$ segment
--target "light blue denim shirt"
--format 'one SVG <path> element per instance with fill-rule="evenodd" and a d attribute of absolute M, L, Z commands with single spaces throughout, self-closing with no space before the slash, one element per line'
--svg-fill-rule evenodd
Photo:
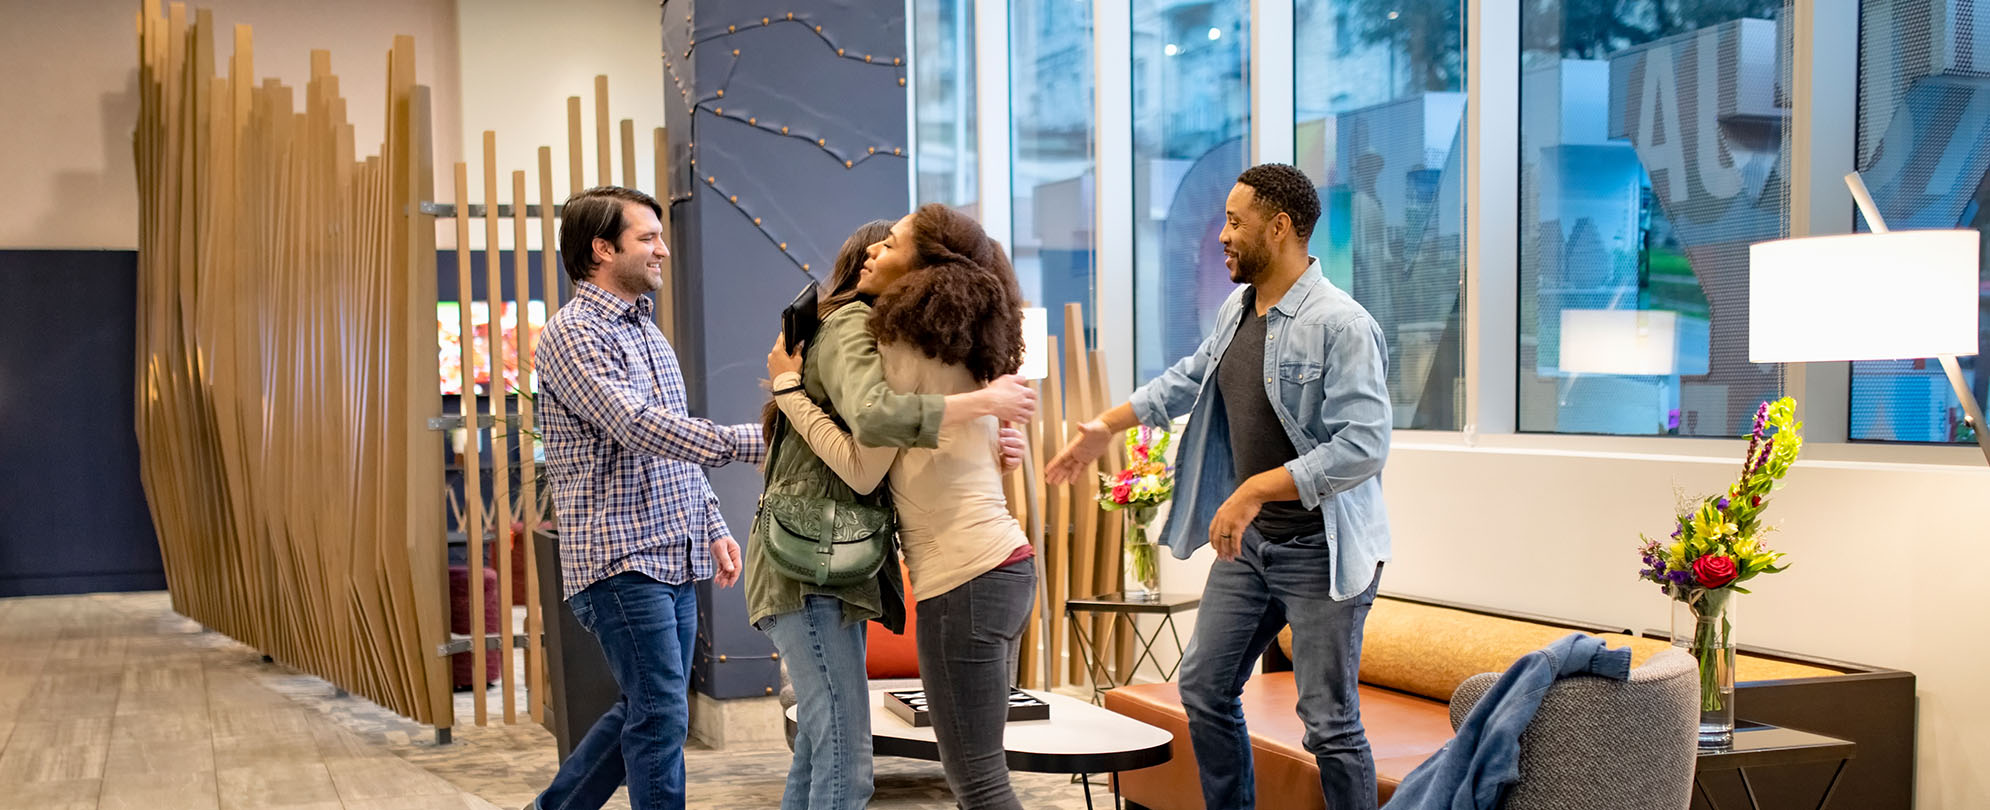
<path fill-rule="evenodd" d="M 1282 299 L 1266 313 L 1267 338 L 1263 374 L 1267 396 L 1298 456 L 1284 466 L 1295 480 L 1302 505 L 1320 512 L 1333 566 L 1332 599 L 1343 600 L 1366 591 L 1379 563 L 1390 559 L 1390 537 L 1380 478 L 1391 441 L 1392 408 L 1386 385 L 1386 347 L 1380 328 L 1364 308 L 1322 276 L 1316 258 Z M 1207 543 L 1209 527 L 1218 509 L 1237 488 L 1227 421 L 1213 373 L 1240 324 L 1244 287 L 1239 287 L 1218 310 L 1216 329 L 1197 350 L 1133 393 L 1130 404 L 1141 423 L 1162 428 L 1185 412 L 1191 417 L 1178 443 L 1176 501 L 1159 540 L 1183 560 Z"/>

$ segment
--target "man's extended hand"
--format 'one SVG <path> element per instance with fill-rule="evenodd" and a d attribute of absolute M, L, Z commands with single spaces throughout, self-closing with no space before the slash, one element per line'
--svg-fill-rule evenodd
<path fill-rule="evenodd" d="M 1102 456 L 1109 448 L 1112 434 L 1108 427 L 1099 419 L 1078 424 L 1074 437 L 1060 453 L 1046 466 L 1045 481 L 1053 486 L 1078 482 L 1086 466 Z"/>
<path fill-rule="evenodd" d="M 1004 422 L 999 431 L 999 444 L 1002 472 L 1008 473 L 1021 467 L 1025 460 L 1026 448 L 1022 432 Z"/>
<path fill-rule="evenodd" d="M 1244 531 L 1261 511 L 1264 502 L 1245 488 L 1240 488 L 1222 504 L 1211 523 L 1209 531 L 1209 542 L 1221 560 L 1230 561 L 1236 559 L 1240 550 Z"/>
<path fill-rule="evenodd" d="M 724 536 L 712 541 L 710 545 L 711 552 L 716 564 L 716 571 L 713 584 L 722 588 L 731 587 L 740 579 L 742 568 L 741 548 L 731 536 Z"/>

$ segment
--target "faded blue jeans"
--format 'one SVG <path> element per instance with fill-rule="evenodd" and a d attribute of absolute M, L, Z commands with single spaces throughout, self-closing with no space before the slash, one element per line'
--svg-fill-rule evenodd
<path fill-rule="evenodd" d="M 795 690 L 797 729 L 793 745 L 793 757 L 782 801 L 781 810 L 862 810 L 873 795 L 873 745 L 870 721 L 870 697 L 866 667 L 866 622 L 844 623 L 843 601 L 832 596 L 813 594 L 805 596 L 802 610 L 764 617 L 757 626 L 772 639 L 788 669 Z"/>
<path fill-rule="evenodd" d="M 1376 768 L 1360 719 L 1357 685 L 1363 628 L 1380 580 L 1380 564 L 1366 590 L 1339 602 L 1328 596 L 1334 574 L 1324 533 L 1277 544 L 1268 543 L 1254 528 L 1246 528 L 1237 559 L 1213 564 L 1198 611 L 1196 631 L 1181 670 L 1180 687 L 1206 806 L 1210 810 L 1244 810 L 1256 806 L 1251 745 L 1239 697 L 1261 654 L 1288 622 L 1292 627 L 1294 676 L 1298 694 L 1297 710 L 1306 728 L 1302 745 L 1316 757 L 1326 806 L 1332 810 L 1374 810 L 1377 806 Z"/>
<path fill-rule="evenodd" d="M 680 810 L 685 807 L 685 767 L 682 749 L 688 732 L 688 693 L 697 622 L 697 601 L 693 584 L 669 585 L 637 572 L 626 572 L 594 583 L 568 601 L 578 621 L 598 639 L 622 695 L 575 746 L 549 787 L 534 801 L 539 810 L 592 810 L 602 807 L 626 780 L 632 810 Z"/>

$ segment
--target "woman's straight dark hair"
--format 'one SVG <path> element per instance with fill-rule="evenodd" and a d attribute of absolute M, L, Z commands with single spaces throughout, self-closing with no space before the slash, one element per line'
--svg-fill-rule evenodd
<path fill-rule="evenodd" d="M 826 291 L 819 290 L 819 316 L 825 320 L 839 308 L 863 296 L 856 290 L 870 245 L 886 239 L 894 222 L 886 220 L 874 220 L 857 228 L 838 251 Z M 763 436 L 772 442 L 779 409 L 771 398 L 764 404 L 762 415 Z"/>

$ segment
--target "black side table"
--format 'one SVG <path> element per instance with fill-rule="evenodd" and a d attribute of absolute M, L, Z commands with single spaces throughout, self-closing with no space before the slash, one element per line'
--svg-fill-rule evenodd
<path fill-rule="evenodd" d="M 1854 742 L 1809 732 L 1769 725 L 1746 725 L 1736 727 L 1731 748 L 1716 750 L 1701 750 L 1697 759 L 1694 785 L 1699 796 L 1710 808 L 1719 809 L 1700 777 L 1708 772 L 1733 770 L 1739 774 L 1751 810 L 1760 807 L 1754 787 L 1749 778 L 1750 768 L 1834 762 L 1838 763 L 1817 805 L 1818 810 L 1825 810 L 1846 767 L 1857 752 Z"/>
<path fill-rule="evenodd" d="M 1174 613 L 1195 609 L 1199 604 L 1199 595 L 1161 594 L 1152 600 L 1128 599 L 1123 592 L 1112 592 L 1091 597 L 1066 600 L 1065 613 L 1077 636 L 1077 648 L 1085 663 L 1092 686 L 1092 702 L 1100 705 L 1104 692 L 1123 684 L 1115 681 L 1105 662 L 1106 652 L 1097 648 L 1100 641 L 1087 635 L 1086 622 L 1078 622 L 1078 613 L 1108 613 L 1114 618 L 1110 627 L 1115 634 L 1122 622 L 1135 640 L 1137 654 L 1125 675 L 1129 676 L 1145 662 L 1152 662 L 1158 668 L 1163 668 L 1153 648 L 1165 629 L 1172 637 L 1177 654 L 1174 664 L 1163 669 L 1163 680 L 1173 681 L 1186 650 L 1174 620 Z M 1150 635 L 1141 635 L 1136 620 L 1139 615 L 1159 615 L 1162 619 Z"/>

